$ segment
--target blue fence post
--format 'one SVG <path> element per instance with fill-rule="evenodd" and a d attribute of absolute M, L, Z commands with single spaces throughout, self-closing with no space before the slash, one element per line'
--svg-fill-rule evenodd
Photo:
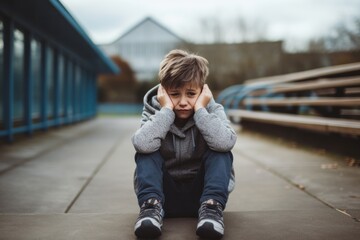
<path fill-rule="evenodd" d="M 68 94 L 69 88 L 68 90 L 69 74 L 69 61 L 67 57 L 64 57 L 64 77 L 63 82 L 64 80 L 63 87 L 63 123 L 66 124 L 68 123 L 68 102 L 69 104 Z"/>
<path fill-rule="evenodd" d="M 77 121 L 80 121 L 81 119 L 81 87 L 81 68 L 78 64 L 77 70 L 76 85 L 76 89 L 75 96 L 76 94 L 77 111 Z"/>
<path fill-rule="evenodd" d="M 75 75 L 76 77 L 75 70 L 75 65 L 76 67 L 74 60 L 72 63 L 72 68 L 70 82 L 71 87 L 70 91 L 71 97 L 71 106 L 72 110 L 71 121 L 72 123 L 75 122 L 76 111 L 75 104 L 76 99 L 75 98 Z"/>
<path fill-rule="evenodd" d="M 27 128 L 27 133 L 31 136 L 33 132 L 32 119 L 33 97 L 33 77 L 31 72 L 32 68 L 31 53 L 31 41 L 32 35 L 27 30 L 24 34 L 24 68 L 25 90 L 25 124 Z"/>
<path fill-rule="evenodd" d="M 82 93 L 81 88 L 81 82 L 82 78 L 81 73 L 81 68 L 79 65 L 77 68 L 76 86 L 76 90 L 75 95 L 76 95 L 77 111 L 77 121 L 80 121 L 81 119 L 81 97 Z"/>
<path fill-rule="evenodd" d="M 43 130 L 47 130 L 48 126 L 47 121 L 48 116 L 47 115 L 47 111 L 48 91 L 47 92 L 48 81 L 47 77 L 48 67 L 47 46 L 45 42 L 43 40 L 41 43 L 41 74 L 40 72 L 41 78 L 41 106 L 41 112 L 40 116 L 41 122 L 41 127 Z"/>
<path fill-rule="evenodd" d="M 85 120 L 88 116 L 87 111 L 87 105 L 88 107 L 87 100 L 87 72 L 85 68 L 83 70 L 83 115 Z"/>
<path fill-rule="evenodd" d="M 4 98 L 4 125 L 6 133 L 6 138 L 8 142 L 12 142 L 14 140 L 13 135 L 13 125 L 14 103 L 14 65 L 13 61 L 14 57 L 14 24 L 12 20 L 4 17 L 4 78 L 4 86 L 3 90 Z"/>
<path fill-rule="evenodd" d="M 53 119 L 54 117 L 54 126 L 58 126 L 60 124 L 59 117 L 59 97 L 60 93 L 59 84 L 59 54 L 57 49 L 54 49 L 53 59 L 54 57 L 53 66 L 54 85 L 53 92 L 54 96 L 54 100 L 53 104 L 54 110 L 53 115 L 54 113 Z"/>
<path fill-rule="evenodd" d="M 84 109 L 85 105 L 84 96 L 84 92 L 87 90 L 84 87 L 85 78 L 84 73 L 84 69 L 82 68 L 80 68 L 80 85 L 79 90 L 80 106 L 80 120 L 83 120 L 85 118 L 84 113 L 85 113 Z"/>
<path fill-rule="evenodd" d="M 97 80 L 96 75 L 95 73 L 91 73 L 91 80 L 89 80 L 93 83 L 91 84 L 92 86 L 92 91 L 91 91 L 93 95 L 92 96 L 92 116 L 95 117 L 97 113 L 97 103 L 98 105 L 97 98 L 98 93 L 97 84 Z"/>
<path fill-rule="evenodd" d="M 84 72 L 85 76 L 84 88 L 85 90 L 84 89 L 85 95 L 84 93 L 85 109 L 85 114 L 86 118 L 89 118 L 89 103 L 88 99 L 89 95 L 89 76 L 87 68 Z"/>
<path fill-rule="evenodd" d="M 86 74 L 85 81 L 85 99 L 86 113 L 86 117 L 89 118 L 91 116 L 90 111 L 90 106 L 91 108 L 90 104 L 91 104 L 90 100 L 89 96 L 90 98 L 90 77 L 88 69 L 85 73 Z"/>
<path fill-rule="evenodd" d="M 78 120 L 79 122 L 80 116 L 80 107 L 79 109 L 80 103 L 80 70 L 79 65 L 76 64 L 75 67 L 75 79 L 74 96 L 75 114 L 74 114 L 76 123 Z"/>
<path fill-rule="evenodd" d="M 75 69 L 75 65 L 73 59 L 70 64 L 71 68 L 69 82 L 69 97 L 70 99 L 69 106 L 71 110 L 70 118 L 70 123 L 74 122 L 74 116 L 75 112 L 74 105 L 74 81 L 75 75 L 74 73 Z"/>
<path fill-rule="evenodd" d="M 72 122 L 76 122 L 77 120 L 78 111 L 77 106 L 77 102 L 78 102 L 76 94 L 77 90 L 76 82 L 77 80 L 77 66 L 75 62 L 74 61 L 73 68 L 72 86 L 72 95 L 73 103 L 72 101 L 73 109 L 73 113 Z"/>

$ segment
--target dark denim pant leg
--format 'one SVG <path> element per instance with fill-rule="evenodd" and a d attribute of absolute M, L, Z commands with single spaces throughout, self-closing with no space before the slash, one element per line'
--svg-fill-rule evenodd
<path fill-rule="evenodd" d="M 164 201 L 163 186 L 163 169 L 164 161 L 159 151 L 148 154 L 144 154 L 136 153 L 135 158 L 136 164 L 136 168 L 135 175 L 136 173 L 135 183 L 135 187 L 139 206 L 141 206 L 147 199 L 151 198 L 155 198 L 162 202 Z"/>
<path fill-rule="evenodd" d="M 232 164 L 233 160 L 233 156 L 231 152 L 216 152 L 209 149 L 204 156 L 203 160 L 204 182 L 204 187 L 200 202 L 203 202 L 210 199 L 213 199 L 222 204 L 225 209 L 229 194 L 228 187 L 231 175 Z"/>
<path fill-rule="evenodd" d="M 222 204 L 225 208 L 228 197 L 228 186 L 231 172 L 233 157 L 231 152 L 222 153 L 209 150 L 204 156 L 202 165 L 197 176 L 192 181 L 180 182 L 175 182 L 169 174 L 164 168 L 164 161 L 161 155 L 158 151 L 150 154 L 142 154 L 138 153 L 135 155 L 136 165 L 136 190 L 139 206 L 148 199 L 154 197 L 161 201 L 165 206 L 165 214 L 169 217 L 187 217 L 196 216 L 200 203 L 209 199 L 213 199 Z"/>

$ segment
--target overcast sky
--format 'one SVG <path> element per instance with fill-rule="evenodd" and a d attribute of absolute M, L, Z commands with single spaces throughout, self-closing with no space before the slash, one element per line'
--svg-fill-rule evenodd
<path fill-rule="evenodd" d="M 217 0 L 96 0 L 60 0 L 89 35 L 95 43 L 110 43 L 147 16 L 151 16 L 183 39 L 198 42 L 209 41 L 211 37 L 207 34 L 210 30 L 205 29 L 204 19 L 213 19 L 227 28 L 222 30 L 225 40 L 230 42 L 239 41 L 240 37 L 237 29 L 239 18 L 245 19 L 248 24 L 261 31 L 261 35 L 270 40 L 284 40 L 287 48 L 295 48 L 309 39 L 325 35 L 339 22 L 348 22 L 356 16 L 360 18 L 360 0 Z"/>

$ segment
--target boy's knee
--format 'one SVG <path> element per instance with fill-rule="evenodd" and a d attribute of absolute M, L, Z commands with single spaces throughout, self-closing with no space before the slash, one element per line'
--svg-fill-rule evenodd
<path fill-rule="evenodd" d="M 152 153 L 142 153 L 136 152 L 135 156 L 135 160 L 137 164 L 138 163 L 144 160 L 145 161 L 150 162 L 148 161 L 163 162 L 163 158 L 159 151 L 156 151 Z"/>
<path fill-rule="evenodd" d="M 220 152 L 209 149 L 208 149 L 204 156 L 205 159 L 211 159 L 218 160 L 216 159 L 229 160 L 232 164 L 233 158 L 233 156 L 231 151 L 225 152 Z"/>

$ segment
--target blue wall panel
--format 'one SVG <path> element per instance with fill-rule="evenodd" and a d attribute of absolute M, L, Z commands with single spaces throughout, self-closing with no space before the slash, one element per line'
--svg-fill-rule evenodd
<path fill-rule="evenodd" d="M 12 14 L 7 14 L 0 1 L 0 42 L 2 46 L 0 54 L 0 73 L 1 77 L 0 86 L 0 105 L 0 137 L 10 142 L 14 140 L 14 134 L 25 133 L 30 135 L 36 130 L 46 130 L 51 127 L 72 123 L 94 117 L 96 113 L 97 96 L 96 75 L 98 71 L 98 66 L 94 66 L 94 59 L 90 60 L 84 57 L 84 53 L 79 54 L 75 51 L 68 48 L 63 42 L 51 37 L 48 33 L 40 30 L 21 17 L 17 18 L 15 10 Z M 100 58 L 100 62 L 116 72 L 112 65 Z"/>

